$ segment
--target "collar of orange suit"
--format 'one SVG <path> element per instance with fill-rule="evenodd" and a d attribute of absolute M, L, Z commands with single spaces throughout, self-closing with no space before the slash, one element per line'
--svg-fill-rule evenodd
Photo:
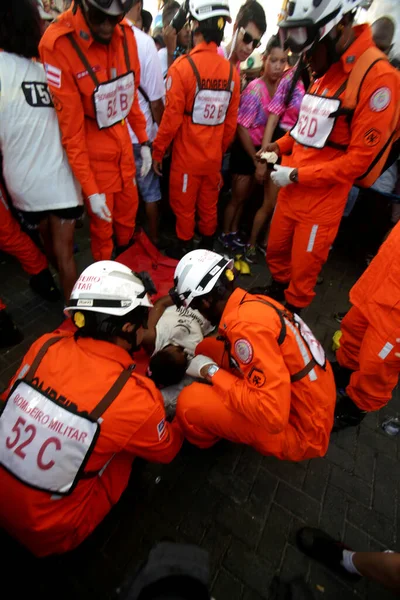
<path fill-rule="evenodd" d="M 207 42 L 202 42 L 198 44 L 191 50 L 190 54 L 192 55 L 198 52 L 205 51 L 214 52 L 212 53 L 217 53 L 217 46 L 215 42 L 205 43 Z"/>
<path fill-rule="evenodd" d="M 61 15 L 57 21 L 57 22 L 61 23 L 70 30 L 74 30 L 82 46 L 88 49 L 95 41 L 92 37 L 90 30 L 82 13 L 82 10 L 79 6 L 75 15 L 74 15 L 71 8 Z M 122 32 L 120 26 L 115 26 L 113 37 L 114 36 L 122 37 Z M 126 24 L 126 21 L 121 22 Z"/>
<path fill-rule="evenodd" d="M 344 72 L 349 73 L 353 68 L 355 63 L 367 48 L 373 45 L 373 41 L 371 29 L 367 23 L 353 28 L 356 38 L 354 41 L 340 58 Z"/>

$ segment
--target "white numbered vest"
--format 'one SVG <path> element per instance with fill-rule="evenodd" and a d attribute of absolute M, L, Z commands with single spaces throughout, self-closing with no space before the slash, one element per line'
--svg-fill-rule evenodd
<path fill-rule="evenodd" d="M 72 33 L 67 35 L 68 38 L 90 76 L 95 85 L 93 97 L 96 119 L 99 129 L 109 128 L 118 123 L 122 122 L 129 114 L 134 100 L 135 90 L 135 77 L 130 65 L 130 61 L 125 29 L 121 26 L 123 34 L 123 40 L 125 59 L 127 69 L 127 73 L 109 81 L 102 83 L 99 82 L 97 77 L 82 50 L 76 41 Z"/>
<path fill-rule="evenodd" d="M 321 149 L 328 145 L 338 149 L 345 150 L 346 146 L 341 146 L 330 141 L 330 137 L 334 128 L 337 117 L 347 112 L 341 110 L 342 101 L 338 98 L 344 91 L 347 85 L 347 81 L 343 83 L 333 96 L 329 98 L 315 94 L 308 93 L 303 97 L 297 122 L 290 132 L 290 135 L 299 143 L 304 146 L 317 149 Z"/>
<path fill-rule="evenodd" d="M 0 464 L 13 476 L 30 487 L 53 494 L 62 495 L 69 495 L 80 480 L 95 477 L 99 472 L 88 472 L 84 470 L 100 434 L 100 417 L 115 399 L 131 375 L 133 365 L 122 372 L 103 398 L 88 415 L 84 413 L 78 414 L 63 406 L 32 385 L 32 380 L 39 365 L 49 347 L 63 339 L 62 335 L 47 340 L 37 354 L 25 378 L 15 383 L 8 397 L 0 417 Z"/>
<path fill-rule="evenodd" d="M 202 85 L 200 74 L 191 56 L 187 55 L 186 58 L 189 61 L 197 82 L 196 93 L 193 104 L 192 111 L 184 114 L 191 115 L 193 124 L 209 126 L 215 126 L 222 125 L 225 121 L 227 112 L 231 99 L 234 84 L 233 79 L 233 67 L 230 63 L 230 71 L 228 81 L 225 89 L 221 90 L 217 90 L 205 89 Z"/>

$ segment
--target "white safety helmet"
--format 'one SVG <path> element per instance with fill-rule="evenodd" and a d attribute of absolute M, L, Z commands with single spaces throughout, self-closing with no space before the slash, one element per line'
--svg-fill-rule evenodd
<path fill-rule="evenodd" d="M 176 268 L 174 278 L 174 288 L 170 293 L 176 305 L 179 306 L 189 307 L 194 298 L 207 294 L 213 289 L 225 269 L 232 269 L 234 261 L 209 250 L 203 250 L 199 249 L 190 252 L 181 259 Z"/>
<path fill-rule="evenodd" d="M 139 307 L 153 307 L 148 295 L 156 292 L 150 276 L 146 273 L 135 273 L 124 265 L 117 262 L 104 260 L 94 263 L 84 270 L 74 285 L 68 305 L 65 309 L 65 312 L 80 310 L 116 316 L 123 316 Z"/>
<path fill-rule="evenodd" d="M 357 9 L 362 8 L 366 10 L 368 10 L 372 4 L 373 0 L 342 0 L 343 7 L 342 9 L 342 13 L 343 15 L 353 11 Z"/>
<path fill-rule="evenodd" d="M 189 12 L 192 18 L 199 22 L 212 18 L 220 16 L 225 18 L 229 23 L 231 20 L 228 0 L 189 0 Z"/>
<path fill-rule="evenodd" d="M 300 53 L 309 50 L 315 42 L 319 41 L 325 37 L 335 25 L 339 23 L 343 16 L 343 0 L 284 0 L 279 23 L 279 33 L 283 47 L 289 47 L 294 53 Z M 359 2 L 362 0 L 355 0 L 354 3 Z"/>
<path fill-rule="evenodd" d="M 84 0 L 89 4 L 95 7 L 101 11 L 111 16 L 117 16 L 123 14 L 125 14 L 132 8 L 134 0 Z"/>

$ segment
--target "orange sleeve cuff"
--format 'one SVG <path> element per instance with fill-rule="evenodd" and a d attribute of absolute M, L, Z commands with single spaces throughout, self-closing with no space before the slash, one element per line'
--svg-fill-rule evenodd
<path fill-rule="evenodd" d="M 84 196 L 87 198 L 92 195 L 95 194 L 99 193 L 99 189 L 97 185 L 95 180 L 93 179 L 94 180 L 90 180 L 82 186 L 83 192 L 84 192 Z"/>
<path fill-rule="evenodd" d="M 291 153 L 294 144 L 294 140 L 290 135 L 288 132 L 286 135 L 285 135 L 276 142 L 278 145 L 281 155 L 283 155 Z"/>
<path fill-rule="evenodd" d="M 153 145 L 152 156 L 153 160 L 154 160 L 160 163 L 162 162 L 164 154 L 161 149 Z"/>

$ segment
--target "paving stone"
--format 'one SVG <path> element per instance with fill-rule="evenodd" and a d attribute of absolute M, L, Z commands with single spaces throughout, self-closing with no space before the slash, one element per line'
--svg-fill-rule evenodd
<path fill-rule="evenodd" d="M 344 532 L 344 526 L 348 504 L 348 501 L 345 494 L 340 490 L 332 485 L 328 485 L 322 509 L 319 525 L 321 528 L 336 539 L 341 539 Z"/>
<path fill-rule="evenodd" d="M 213 579 L 220 566 L 224 556 L 231 542 L 232 537 L 231 534 L 220 529 L 216 524 L 212 523 L 203 539 L 201 546 L 209 552 L 211 576 Z"/>
<path fill-rule="evenodd" d="M 354 600 L 357 596 L 357 591 L 356 584 L 346 583 L 313 560 L 311 562 L 309 582 L 311 588 L 315 594 L 316 598 L 320 598 L 324 600 L 346 600 Z"/>
<path fill-rule="evenodd" d="M 287 544 L 281 569 L 279 574 L 282 581 L 288 582 L 293 579 L 299 577 L 306 578 L 309 566 L 309 559 L 295 547 Z"/>
<path fill-rule="evenodd" d="M 238 579 L 251 589 L 258 593 L 263 598 L 267 599 L 269 587 L 273 576 L 273 571 L 270 563 L 255 556 L 240 542 L 234 539 L 224 559 L 223 563 L 224 567 L 234 575 Z"/>
<path fill-rule="evenodd" d="M 262 467 L 266 469 L 287 483 L 296 488 L 301 488 L 306 475 L 306 464 L 277 460 L 275 457 L 270 456 L 268 457 L 264 457 L 262 463 Z"/>
<path fill-rule="evenodd" d="M 245 481 L 232 474 L 227 474 L 220 471 L 212 469 L 208 477 L 210 483 L 218 489 L 222 493 L 233 500 L 236 503 L 242 505 L 246 502 L 249 496 L 251 488 L 251 484 L 249 481 Z"/>
<path fill-rule="evenodd" d="M 357 447 L 355 463 L 354 468 L 354 474 L 367 482 L 372 483 L 373 479 L 374 470 L 375 464 L 376 450 L 360 442 L 359 442 Z"/>
<path fill-rule="evenodd" d="M 393 522 L 377 512 L 366 508 L 358 502 L 350 501 L 348 513 L 347 517 L 348 521 L 363 530 L 383 544 L 387 544 L 389 548 L 394 542 L 394 533 Z"/>
<path fill-rule="evenodd" d="M 344 471 L 338 467 L 333 466 L 331 476 L 330 483 L 335 486 L 345 491 L 350 496 L 367 506 L 370 506 L 371 498 L 371 486 L 366 483 L 361 479 Z"/>
<path fill-rule="evenodd" d="M 344 543 L 348 545 L 352 550 L 357 551 L 369 551 L 370 547 L 370 539 L 367 533 L 360 529 L 347 522 L 346 523 L 345 534 L 343 539 Z"/>
<path fill-rule="evenodd" d="M 262 520 L 264 519 L 267 512 L 274 497 L 278 484 L 278 479 L 274 475 L 263 469 L 259 469 L 247 503 L 246 504 L 246 510 L 253 516 Z"/>
<path fill-rule="evenodd" d="M 219 572 L 216 580 L 212 589 L 212 593 L 214 597 L 218 600 L 219 599 L 241 600 L 242 596 L 242 591 L 243 587 L 242 583 L 233 577 L 229 572 L 222 568 Z"/>
<path fill-rule="evenodd" d="M 318 521 L 320 506 L 314 499 L 300 491 L 293 488 L 282 482 L 280 482 L 278 488 L 275 498 L 276 503 L 280 505 L 295 515 L 301 518 L 307 523 L 311 523 L 315 525 Z"/>
<path fill-rule="evenodd" d="M 280 565 L 282 559 L 282 555 L 286 545 L 286 540 L 290 529 L 291 519 L 290 514 L 275 504 L 272 504 L 262 535 L 260 542 L 257 548 L 257 554 L 266 559 L 276 568 Z"/>
<path fill-rule="evenodd" d="M 235 505 L 231 500 L 227 499 L 225 501 L 221 501 L 216 516 L 216 521 L 223 529 L 226 533 L 231 533 L 251 548 L 255 548 L 261 535 L 262 527 L 262 522 L 243 510 L 240 506 Z"/>
<path fill-rule="evenodd" d="M 253 484 L 256 478 L 259 468 L 260 463 L 262 459 L 261 455 L 253 449 L 249 447 L 244 447 L 242 454 L 237 465 L 236 466 L 234 474 L 242 480 L 250 484 Z"/>
<path fill-rule="evenodd" d="M 391 438 L 379 432 L 371 431 L 366 428 L 360 431 L 360 441 L 363 443 L 380 452 L 391 456 L 396 457 L 397 453 L 396 438 Z"/>
<path fill-rule="evenodd" d="M 353 455 L 331 442 L 326 455 L 326 459 L 336 465 L 347 471 L 352 472 L 354 468 L 354 459 Z"/>
<path fill-rule="evenodd" d="M 321 458 L 317 458 L 310 461 L 302 489 L 305 493 L 320 502 L 325 492 L 330 472 L 330 467 L 329 462 Z"/>

